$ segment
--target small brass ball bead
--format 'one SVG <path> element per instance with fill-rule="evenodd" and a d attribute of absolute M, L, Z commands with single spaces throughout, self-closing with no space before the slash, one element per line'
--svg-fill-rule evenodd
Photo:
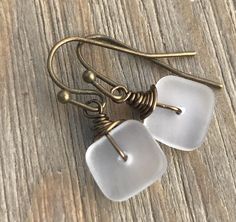
<path fill-rule="evenodd" d="M 64 90 L 60 91 L 57 95 L 58 101 L 62 103 L 68 103 L 70 99 L 70 93 L 68 91 Z"/>
<path fill-rule="evenodd" d="M 91 71 L 88 70 L 83 73 L 83 77 L 84 81 L 88 82 L 86 83 L 91 83 L 95 81 L 96 79 L 96 74 Z"/>

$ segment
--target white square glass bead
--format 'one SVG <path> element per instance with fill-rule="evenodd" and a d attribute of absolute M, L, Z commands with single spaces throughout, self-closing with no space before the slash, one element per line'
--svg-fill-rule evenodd
<path fill-rule="evenodd" d="M 128 157 L 127 161 L 124 161 L 118 154 L 105 135 L 91 145 L 86 152 L 86 161 L 92 175 L 97 184 L 105 196 L 111 200 L 116 201 L 121 201 L 126 200 L 138 193 L 153 183 L 161 177 L 166 170 L 167 164 L 166 158 L 160 147 L 142 123 L 134 120 L 129 120 L 124 122 L 115 128 L 109 133 L 115 141 Z"/>
<path fill-rule="evenodd" d="M 173 111 L 157 107 L 151 115 L 144 120 L 144 124 L 149 130 L 155 139 L 171 147 L 187 151 L 192 150 L 200 146 L 203 142 L 208 129 L 209 124 L 212 117 L 214 106 L 214 93 L 210 88 L 202 84 L 182 78 L 174 76 L 166 76 L 157 82 L 156 86 L 158 93 L 158 102 L 179 107 L 182 111 L 182 113 L 178 115 Z"/>

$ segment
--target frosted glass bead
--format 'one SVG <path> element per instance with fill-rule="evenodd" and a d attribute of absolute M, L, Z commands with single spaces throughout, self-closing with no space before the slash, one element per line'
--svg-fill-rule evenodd
<path fill-rule="evenodd" d="M 179 107 L 183 111 L 178 116 L 175 112 L 157 107 L 151 115 L 144 120 L 144 124 L 149 130 L 155 139 L 171 147 L 183 150 L 192 150 L 200 146 L 203 142 L 208 129 L 209 124 L 212 117 L 214 106 L 214 93 L 210 88 L 202 84 L 182 78 L 174 76 L 166 76 L 157 82 L 156 86 L 158 93 L 158 102 Z"/>
<path fill-rule="evenodd" d="M 129 158 L 125 162 L 118 154 L 105 135 L 91 145 L 86 152 L 86 161 L 92 175 L 97 184 L 105 196 L 111 200 L 116 201 L 121 201 L 126 200 L 138 193 L 153 183 L 161 177 L 166 170 L 167 164 L 166 158 L 160 147 L 142 123 L 134 120 L 129 120 L 124 122 L 115 128 L 109 133 L 116 142 Z"/>

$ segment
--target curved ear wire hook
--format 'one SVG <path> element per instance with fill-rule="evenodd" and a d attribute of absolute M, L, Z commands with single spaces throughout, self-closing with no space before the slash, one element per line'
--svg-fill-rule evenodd
<path fill-rule="evenodd" d="M 184 52 L 180 53 L 160 54 L 153 54 L 140 52 L 133 48 L 113 38 L 103 35 L 91 35 L 86 37 L 87 39 L 98 40 L 102 43 L 104 44 L 100 45 L 106 48 L 113 49 L 119 51 L 128 53 L 134 55 L 149 59 L 151 61 L 172 72 L 184 78 L 186 78 L 190 80 L 196 81 L 200 83 L 206 84 L 212 87 L 218 88 L 222 88 L 223 86 L 221 83 L 210 80 L 192 75 L 192 74 L 187 73 L 174 68 L 171 66 L 159 60 L 158 58 L 179 57 L 188 56 L 192 56 L 196 55 L 196 52 Z M 77 53 L 77 55 L 82 64 L 89 70 L 93 71 L 96 75 L 99 78 L 112 86 L 119 85 L 95 70 L 91 65 L 87 63 L 82 55 L 82 47 L 84 43 L 84 42 L 78 44 Z M 114 47 L 112 48 L 110 47 L 111 43 Z M 158 55 L 162 55 L 163 56 L 158 56 Z"/>
<path fill-rule="evenodd" d="M 85 41 L 78 43 L 77 51 L 77 55 L 80 61 L 87 69 L 83 75 L 83 79 L 87 82 L 93 85 L 101 92 L 112 99 L 114 101 L 118 103 L 126 102 L 132 106 L 140 111 L 140 118 L 143 119 L 150 115 L 157 105 L 162 108 L 171 110 L 179 114 L 183 111 L 180 108 L 170 105 L 159 103 L 157 101 L 157 94 L 156 89 L 153 84 L 148 92 L 134 92 L 130 91 L 124 86 L 119 84 L 100 73 L 87 63 L 82 55 L 82 47 Z M 117 40 L 107 36 L 101 35 L 92 35 L 86 37 L 92 44 L 119 51 L 146 58 L 155 63 L 178 75 L 191 80 L 206 84 L 213 87 L 218 88 L 222 88 L 222 84 L 217 82 L 202 78 L 193 76 L 189 74 L 176 69 L 170 66 L 165 63 L 158 60 L 158 58 L 170 57 L 183 56 L 192 56 L 196 54 L 195 52 L 188 52 L 168 54 L 153 54 L 141 52 Z M 100 79 L 112 87 L 110 91 L 109 91 L 96 81 L 96 78 Z M 99 39 L 100 44 L 96 44 Z"/>
<path fill-rule="evenodd" d="M 80 61 L 84 66 L 87 70 L 94 72 L 92 73 L 85 73 L 84 76 L 84 80 L 89 83 L 93 83 L 92 84 L 106 95 L 117 102 L 125 102 L 123 101 L 127 99 L 127 97 L 123 97 L 128 91 L 125 86 L 121 85 L 110 79 L 105 76 L 96 70 L 89 64 L 87 63 L 82 55 L 82 45 L 86 42 L 82 42 L 78 44 L 77 53 L 77 55 Z M 149 53 L 141 52 L 115 39 L 108 36 L 102 35 L 98 35 L 94 34 L 96 35 L 91 35 L 86 37 L 87 39 L 91 39 L 96 42 L 90 44 L 98 45 L 94 43 L 96 43 L 99 39 L 100 45 L 98 46 L 100 46 L 129 54 L 138 56 L 149 59 L 155 61 L 155 59 L 159 58 L 180 57 L 189 56 L 193 56 L 197 53 L 193 51 L 185 52 L 163 53 Z M 101 85 L 96 83 L 95 81 L 96 77 L 97 77 L 111 86 L 116 87 L 112 89 L 114 90 L 112 91 L 121 91 L 123 92 L 123 96 L 117 95 L 108 91 L 102 86 Z M 162 66 L 166 65 L 165 62 Z M 171 68 L 167 65 L 169 69 Z"/>
<path fill-rule="evenodd" d="M 53 61 L 55 54 L 60 47 L 65 44 L 71 42 L 79 42 L 79 44 L 86 43 L 87 43 L 119 51 L 124 52 L 131 54 L 149 58 L 162 58 L 171 57 L 192 55 L 196 54 L 194 52 L 174 53 L 163 53 L 159 54 L 151 53 L 145 53 L 137 51 L 132 50 L 127 47 L 122 46 L 122 44 L 115 44 L 110 41 L 111 43 L 103 42 L 88 38 L 84 38 L 76 36 L 74 37 L 69 37 L 62 40 L 55 44 L 53 48 L 51 50 L 49 54 L 47 65 L 49 73 L 52 79 L 55 83 L 56 85 L 62 89 L 74 94 L 93 94 L 98 95 L 100 94 L 96 91 L 90 90 L 82 90 L 70 88 L 63 84 L 58 78 L 55 74 L 54 70 L 53 69 Z M 110 80 L 104 76 L 103 78 L 101 74 L 99 74 L 99 77 L 105 81 L 112 85 L 117 85 L 116 83 L 111 80 Z M 90 67 L 92 70 L 92 67 L 86 63 L 84 59 L 80 60 L 85 67 L 86 68 Z M 120 99 L 119 95 L 116 99 Z M 81 105 L 81 103 L 80 103 L 76 105 Z M 120 89 L 122 88 L 121 86 Z"/>
<path fill-rule="evenodd" d="M 47 65 L 50 76 L 54 82 L 58 87 L 62 89 L 57 95 L 58 100 L 62 103 L 70 103 L 78 106 L 86 110 L 93 112 L 97 112 L 99 111 L 98 107 L 94 107 L 88 104 L 79 102 L 71 98 L 71 94 L 91 95 L 94 95 L 99 96 L 102 102 L 102 105 L 104 108 L 105 104 L 105 99 L 103 94 L 95 90 L 83 89 L 77 89 L 71 88 L 62 83 L 56 75 L 53 68 L 53 63 L 55 55 L 58 49 L 63 45 L 70 42 L 76 41 L 80 41 L 80 37 L 74 37 L 70 38 L 67 38 L 60 41 L 56 44 L 54 45 L 49 54 Z"/>

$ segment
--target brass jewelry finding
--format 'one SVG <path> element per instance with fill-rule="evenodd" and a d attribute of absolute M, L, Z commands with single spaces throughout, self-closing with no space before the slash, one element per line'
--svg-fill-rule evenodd
<path fill-rule="evenodd" d="M 104 106 L 104 105 L 97 100 L 93 99 L 94 100 L 89 100 L 85 105 L 83 104 L 79 104 L 75 101 L 70 98 L 70 94 L 69 92 L 65 90 L 61 90 L 57 95 L 58 101 L 64 104 L 69 103 L 79 106 L 79 107 L 84 109 L 84 113 L 87 118 L 93 120 L 95 135 L 95 139 L 98 139 L 103 136 L 106 136 L 109 141 L 112 145 L 115 150 L 125 162 L 128 158 L 126 154 L 124 152 L 109 133 L 110 131 L 123 122 L 123 120 L 111 121 L 107 115 L 103 112 Z M 94 104 L 98 105 L 95 107 L 90 104 Z M 94 114 L 90 113 L 88 112 L 93 112 Z"/>
<path fill-rule="evenodd" d="M 176 114 L 180 114 L 182 111 L 180 108 L 173 106 L 165 104 L 159 103 L 157 101 L 157 91 L 155 85 L 151 85 L 150 90 L 149 90 L 145 92 L 134 92 L 130 91 L 128 95 L 129 95 L 126 101 L 126 102 L 134 108 L 140 111 L 140 119 L 142 120 L 149 116 L 153 111 L 156 107 L 156 106 L 176 112 Z"/>
<path fill-rule="evenodd" d="M 65 44 L 71 42 L 88 43 L 103 47 L 104 47 L 120 51 L 149 58 L 161 58 L 181 56 L 190 56 L 195 55 L 195 52 L 171 53 L 163 53 L 159 54 L 153 53 L 154 54 L 149 53 L 145 53 L 136 51 L 132 49 L 128 49 L 128 46 L 121 43 L 119 44 L 111 44 L 102 42 L 87 38 L 75 37 L 70 37 L 62 40 L 55 44 L 51 50 L 49 54 L 47 65 L 50 76 L 57 86 L 66 91 L 72 94 L 84 94 L 97 95 L 101 98 L 103 98 L 101 94 L 102 93 L 111 98 L 116 102 L 121 103 L 126 101 L 130 96 L 136 94 L 133 92 L 129 92 L 125 86 L 119 85 L 110 79 L 106 77 L 99 73 L 88 64 L 86 62 L 78 49 L 78 56 L 81 62 L 88 71 L 84 72 L 83 77 L 86 82 L 91 83 L 97 88 L 100 92 L 94 90 L 82 89 L 84 90 L 70 88 L 61 82 L 56 75 L 53 68 L 53 60 L 56 53 L 59 48 Z M 110 91 L 112 92 L 107 91 L 104 87 L 96 82 L 96 77 L 98 77 L 108 84 L 114 88 Z M 86 109 L 94 110 L 94 108 L 80 102 L 70 99 L 70 103 L 72 103 Z M 137 105 L 138 100 L 136 99 L 135 103 L 130 103 L 135 105 Z M 174 106 L 165 105 L 164 107 L 169 107 L 169 109 Z M 123 95 L 116 95 L 117 92 Z M 151 114 L 151 109 L 147 113 Z M 110 39 L 109 36 L 105 38 Z M 141 110 L 141 103 L 139 106 Z M 151 107 L 154 107 L 152 105 L 148 105 Z M 114 42 L 117 41 L 118 40 L 113 40 Z M 178 109 L 177 107 L 174 109 Z M 143 99 L 140 100 L 143 101 Z"/>
<path fill-rule="evenodd" d="M 49 54 L 48 61 L 48 68 L 50 76 L 57 86 L 62 89 L 57 95 L 58 101 L 64 104 L 69 103 L 73 104 L 83 109 L 85 114 L 89 119 L 93 119 L 94 127 L 96 134 L 96 139 L 97 139 L 105 135 L 109 141 L 112 145 L 112 146 L 125 162 L 128 158 L 124 152 L 115 141 L 109 133 L 111 130 L 124 121 L 120 120 L 116 121 L 111 121 L 107 115 L 102 112 L 106 104 L 104 98 L 103 94 L 94 90 L 71 89 L 62 83 L 57 77 L 54 72 L 53 67 L 53 61 L 55 54 L 59 48 L 59 47 L 68 42 L 69 41 L 63 41 L 56 44 L 52 49 Z M 84 103 L 79 102 L 71 98 L 71 94 L 92 95 L 96 95 L 101 98 L 101 102 L 94 99 Z M 97 106 L 92 106 L 93 103 Z M 95 114 L 91 114 L 91 112 L 94 113 Z"/>
<path fill-rule="evenodd" d="M 193 74 L 186 73 L 176 69 L 165 63 L 159 60 L 159 58 L 179 57 L 192 56 L 196 55 L 196 52 L 188 52 L 166 53 L 157 54 L 153 53 L 147 53 L 141 52 L 115 39 L 104 35 L 91 35 L 86 37 L 87 41 L 79 41 L 77 49 L 77 55 L 79 59 L 84 66 L 88 70 L 90 70 L 96 74 L 97 78 L 98 78 L 111 85 L 111 86 L 118 85 L 118 84 L 111 80 L 95 70 L 91 65 L 87 63 L 82 55 L 82 47 L 85 43 L 89 43 L 95 45 L 100 46 L 122 52 L 128 53 L 132 55 L 138 56 L 149 59 L 149 60 L 178 75 L 182 77 L 208 85 L 212 87 L 218 88 L 222 88 L 223 86 L 221 83 L 210 80 L 192 75 Z M 100 40 L 100 44 L 96 44 L 99 42 Z"/>
<path fill-rule="evenodd" d="M 140 117 L 143 119 L 150 115 L 156 106 L 176 112 L 176 114 L 180 114 L 182 111 L 180 108 L 170 105 L 158 103 L 156 86 L 152 85 L 150 89 L 146 92 L 133 92 L 127 89 L 127 87 L 119 84 L 103 75 L 97 71 L 89 64 L 84 59 L 81 52 L 83 44 L 86 43 L 118 51 L 127 53 L 149 59 L 151 61 L 182 77 L 212 86 L 218 88 L 222 88 L 222 84 L 202 78 L 196 77 L 184 72 L 178 70 L 159 60 L 161 58 L 189 56 L 194 56 L 197 52 L 158 53 L 149 53 L 141 52 L 121 42 L 109 37 L 102 35 L 92 35 L 84 38 L 78 37 L 70 37 L 62 40 L 55 44 L 49 54 L 47 66 L 50 76 L 56 85 L 62 89 L 57 95 L 58 100 L 62 103 L 70 103 L 76 105 L 84 110 L 86 117 L 93 120 L 94 125 L 94 129 L 96 132 L 96 139 L 105 135 L 113 147 L 123 160 L 126 161 L 128 157 L 109 133 L 115 127 L 122 123 L 122 120 L 115 121 L 111 121 L 107 115 L 103 111 L 106 104 L 104 99 L 104 95 L 108 96 L 114 101 L 118 103 L 126 102 L 140 111 Z M 70 42 L 74 42 L 78 42 L 77 55 L 83 66 L 87 69 L 83 74 L 83 78 L 86 82 L 95 86 L 100 92 L 95 90 L 71 88 L 62 83 L 55 74 L 53 67 L 53 59 L 58 49 L 63 45 Z M 101 101 L 95 100 L 91 100 L 85 103 L 72 99 L 71 94 L 82 95 L 95 95 L 100 97 Z M 97 78 L 111 86 L 110 90 L 105 89 L 101 84 L 97 82 Z"/>
<path fill-rule="evenodd" d="M 143 92 L 142 91 L 138 92 L 129 91 L 125 86 L 121 85 L 114 86 L 110 91 L 106 90 L 102 85 L 96 82 L 96 75 L 92 71 L 86 70 L 83 74 L 83 78 L 87 83 L 91 83 L 93 85 L 101 92 L 105 95 L 111 98 L 114 102 L 118 103 L 122 103 L 125 102 L 134 108 L 140 111 L 140 119 L 144 119 L 151 114 L 156 107 L 157 106 L 162 108 L 171 110 L 179 114 L 182 112 L 181 109 L 172 105 L 165 104 L 159 103 L 157 101 L 157 91 L 155 85 L 151 86 L 150 90 Z"/>
<path fill-rule="evenodd" d="M 83 103 L 76 101 L 72 99 L 71 98 L 70 94 L 83 95 L 95 95 L 99 97 L 102 101 L 103 107 L 105 106 L 105 103 L 103 94 L 95 90 L 83 89 L 74 89 L 67 86 L 60 81 L 56 75 L 53 68 L 53 63 L 55 55 L 58 49 L 63 45 L 71 41 L 70 39 L 66 39 L 63 41 L 61 41 L 54 45 L 49 54 L 47 62 L 47 66 L 50 76 L 53 81 L 58 87 L 62 89 L 62 90 L 58 95 L 58 100 L 63 103 L 67 103 L 68 102 L 76 105 L 84 109 L 87 109 L 91 111 L 98 111 L 97 108 L 92 107 Z"/>
<path fill-rule="evenodd" d="M 178 107 L 174 106 L 160 103 L 157 102 L 157 94 L 155 86 L 151 86 L 150 90 L 146 92 L 134 92 L 130 91 L 124 86 L 119 84 L 100 73 L 87 63 L 82 55 L 82 47 L 85 42 L 79 42 L 77 49 L 77 55 L 81 63 L 85 66 L 87 70 L 83 73 L 83 78 L 86 82 L 92 84 L 102 93 L 110 98 L 117 103 L 121 103 L 126 102 L 132 106 L 140 111 L 140 118 L 143 119 L 152 113 L 156 106 L 176 112 L 176 114 L 180 114 L 183 111 Z M 90 41 L 90 44 L 98 45 L 97 43 L 98 39 L 101 43 L 99 46 L 106 48 L 113 49 L 121 52 L 125 52 L 134 55 L 149 59 L 151 61 L 182 77 L 195 81 L 206 84 L 213 87 L 218 88 L 222 88 L 222 84 L 217 82 L 213 81 L 207 79 L 194 76 L 176 69 L 161 61 L 156 58 L 161 58 L 160 55 L 163 57 L 188 56 L 192 56 L 196 54 L 195 52 L 178 53 L 166 54 L 153 54 L 141 52 L 117 40 L 107 36 L 101 35 L 92 35 L 85 38 L 96 41 L 94 42 Z M 104 88 L 101 84 L 96 81 L 96 77 L 112 87 L 110 91 Z M 113 47 L 110 47 L 112 43 Z"/>
<path fill-rule="evenodd" d="M 109 134 L 110 131 L 123 122 L 123 120 L 119 120 L 115 121 L 110 120 L 108 116 L 103 112 L 103 108 L 101 103 L 100 103 L 96 100 L 91 100 L 86 103 L 88 104 L 95 103 L 99 108 L 99 112 L 96 112 L 96 114 L 92 114 L 87 111 L 89 110 L 84 110 L 85 116 L 88 118 L 93 120 L 94 128 L 96 134 L 95 137 L 97 139 L 105 135 L 116 151 L 125 162 L 128 158 L 126 154 L 124 152 L 116 142 L 113 137 Z"/>
<path fill-rule="evenodd" d="M 129 92 L 129 96 L 126 101 L 126 102 L 134 108 L 140 111 L 140 119 L 144 119 L 151 114 L 156 107 L 157 105 L 157 91 L 155 85 L 152 85 L 149 91 L 145 92 Z"/>
<path fill-rule="evenodd" d="M 168 105 L 161 103 L 157 103 L 157 106 L 162 108 L 172 110 L 170 111 L 174 111 L 177 113 L 175 114 L 179 114 L 178 115 L 182 113 L 182 110 L 179 108 L 175 106 Z"/>
<path fill-rule="evenodd" d="M 83 73 L 83 78 L 86 82 L 92 84 L 102 93 L 110 98 L 117 103 L 121 103 L 126 102 L 132 106 L 140 111 L 140 118 L 144 119 L 153 112 L 156 106 L 176 112 L 176 114 L 180 114 L 183 111 L 178 107 L 174 106 L 160 103 L 157 102 L 157 94 L 155 86 L 152 86 L 150 90 L 146 92 L 134 92 L 130 91 L 124 86 L 119 84 L 100 73 L 87 63 L 82 55 L 81 49 L 84 42 L 79 42 L 77 49 L 77 55 L 81 63 L 85 66 L 87 70 Z M 137 50 L 130 47 L 121 42 L 109 37 L 101 35 L 93 35 L 86 38 L 100 41 L 104 44 L 102 46 L 106 48 L 111 48 L 110 44 L 115 45 L 112 49 L 128 53 L 146 58 L 157 64 L 158 64 L 180 76 L 196 81 L 210 85 L 221 89 L 222 85 L 213 81 L 197 77 L 191 75 L 178 70 L 156 59 L 159 58 L 153 54 L 149 54 L 145 53 L 140 54 Z M 96 78 L 98 78 L 106 83 L 112 87 L 109 91 L 96 81 Z M 195 52 L 188 52 L 184 53 L 174 53 L 175 56 L 192 56 L 196 54 Z M 115 46 L 119 46 L 118 50 Z M 149 55 L 153 55 L 152 57 Z M 129 49 L 129 51 L 126 50 Z"/>
<path fill-rule="evenodd" d="M 89 110 L 85 109 L 84 108 L 84 113 L 86 117 L 92 120 L 93 120 L 94 125 L 95 137 L 97 139 L 104 135 L 108 134 L 109 132 L 121 123 L 123 122 L 123 120 L 111 121 L 108 116 L 104 113 L 104 109 L 99 101 L 95 100 L 91 100 L 86 103 L 88 104 L 95 104 L 98 108 L 99 111 L 97 112 L 89 113 Z"/>

